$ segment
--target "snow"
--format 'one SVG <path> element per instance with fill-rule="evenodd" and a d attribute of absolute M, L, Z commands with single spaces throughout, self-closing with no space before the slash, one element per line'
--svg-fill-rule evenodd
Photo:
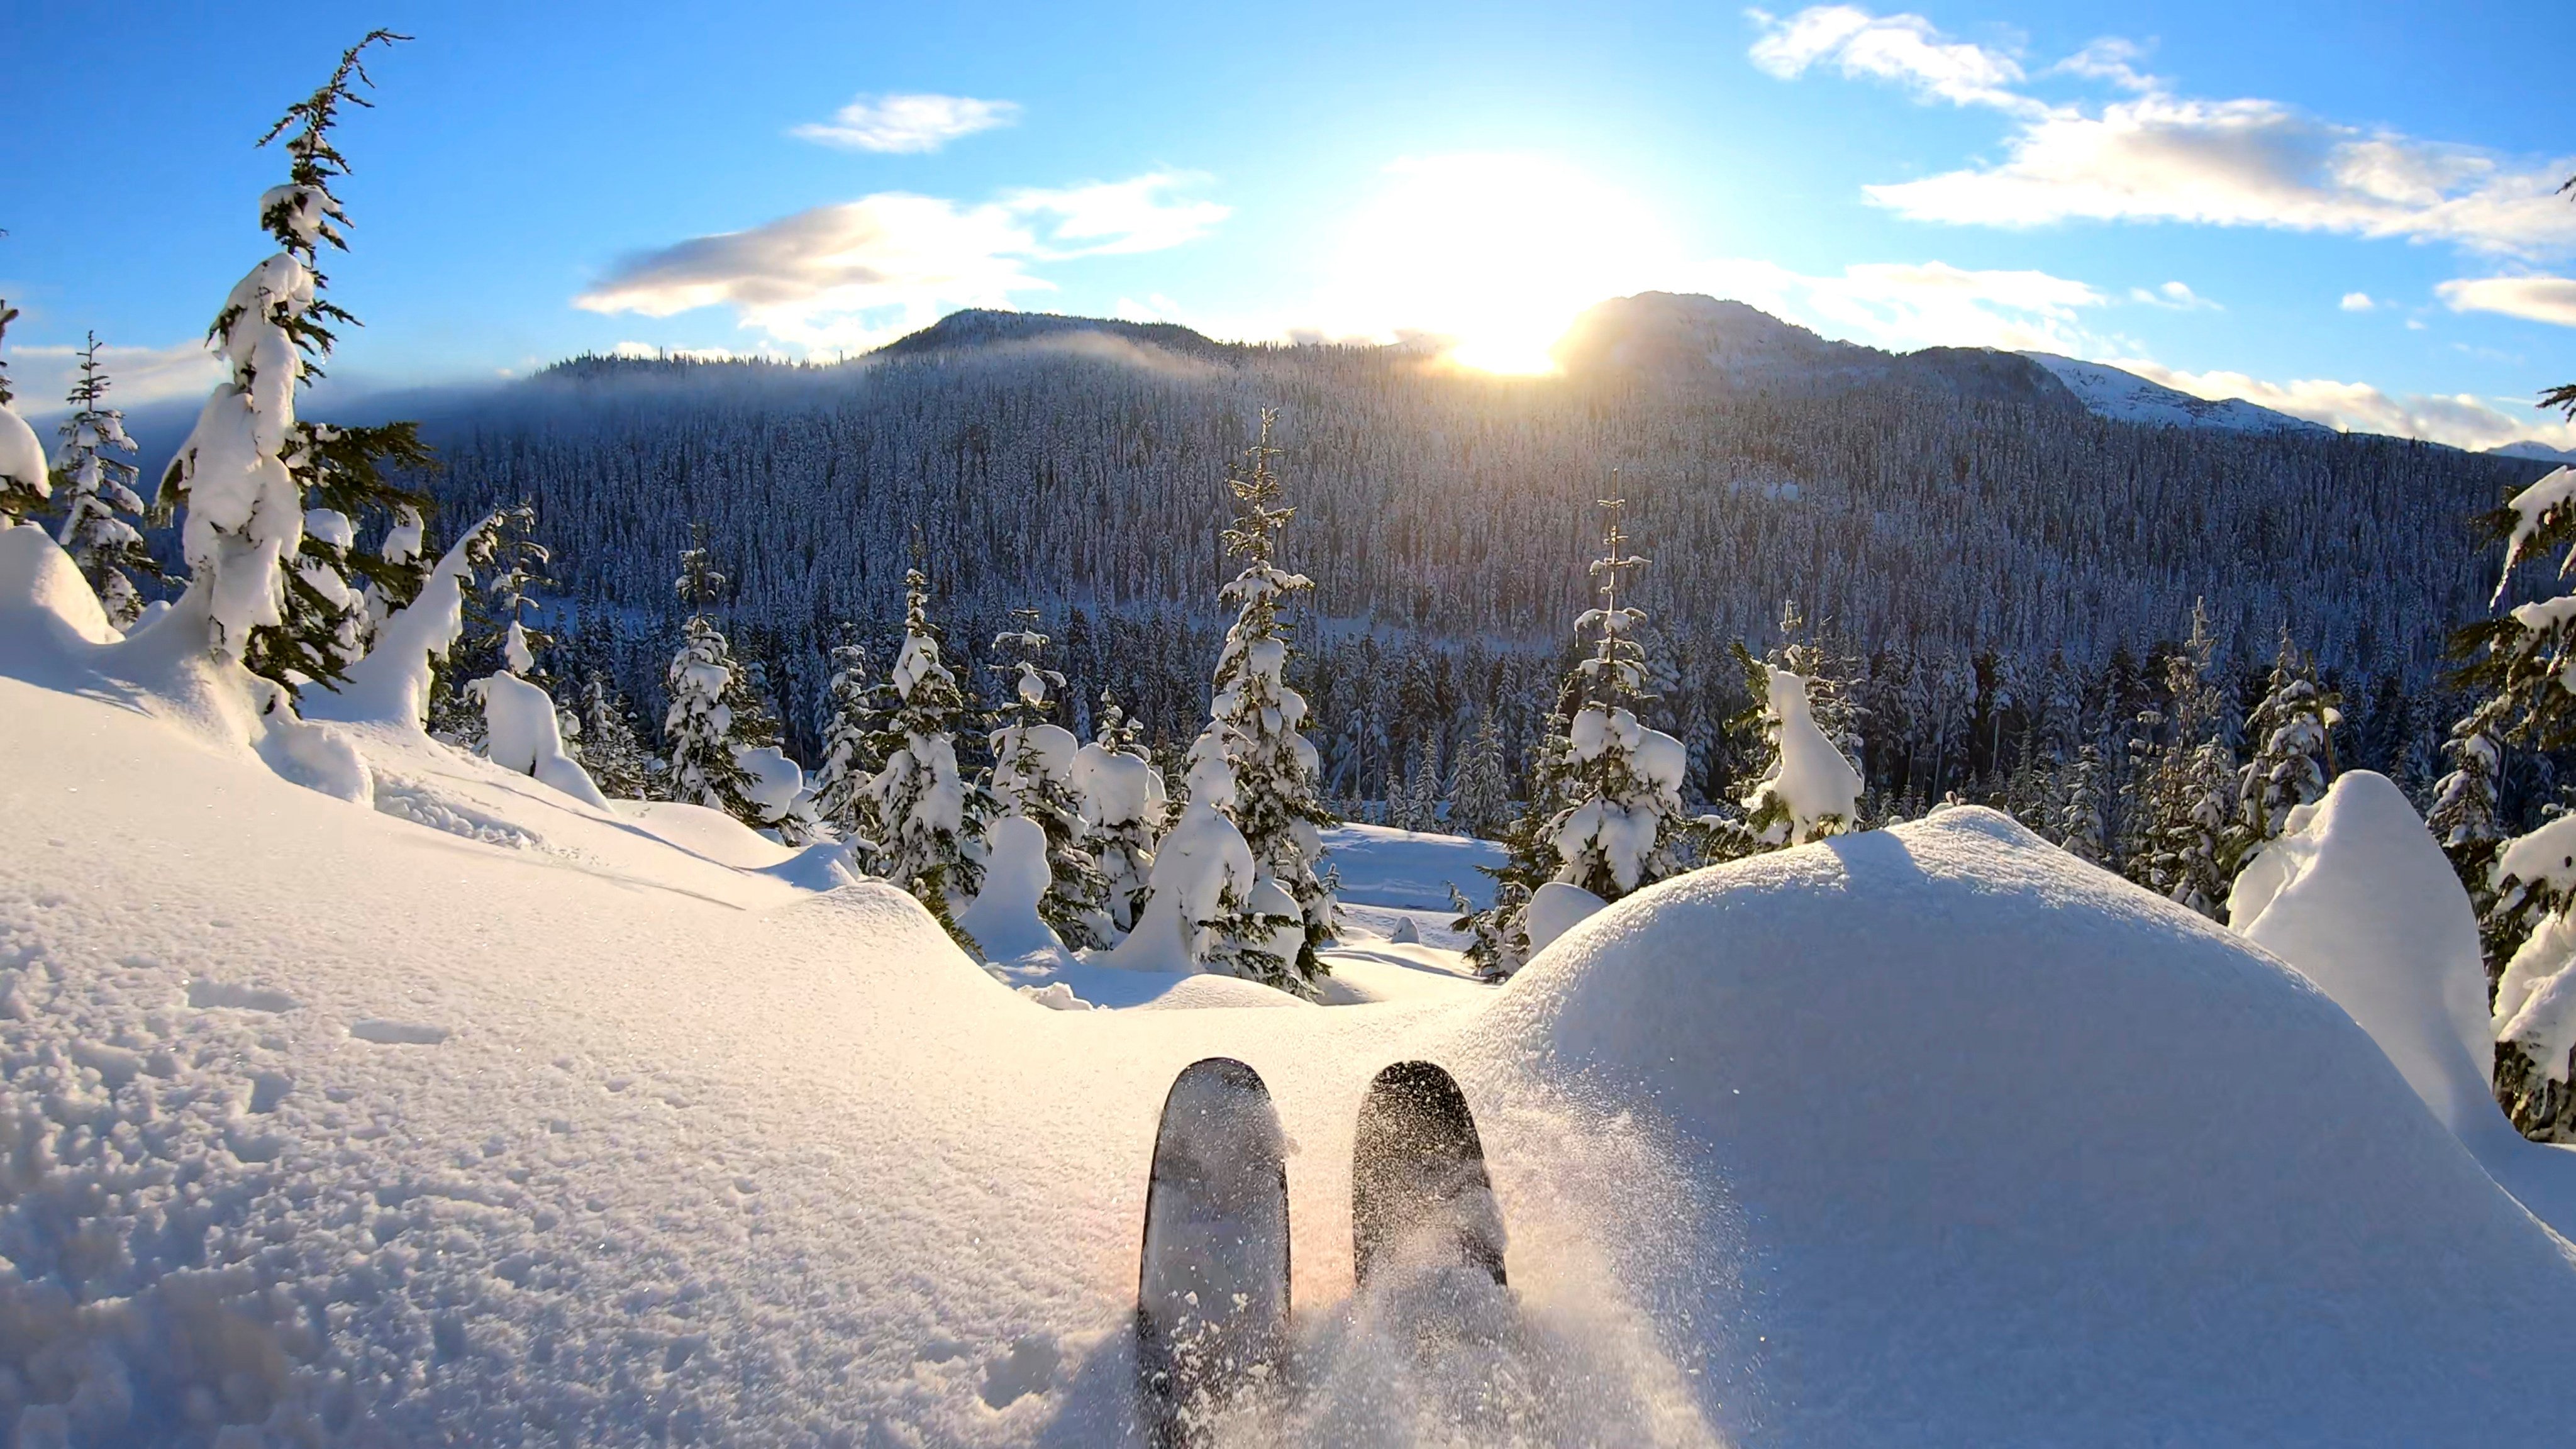
<path fill-rule="evenodd" d="M 2331 432 L 2329 428 L 2239 399 L 2213 401 L 2172 389 L 2111 366 L 2043 352 L 2027 351 L 2020 354 L 2053 373 L 2092 414 L 2116 420 L 2158 425 L 2252 433 Z"/>
<path fill-rule="evenodd" d="M 2576 466 L 2561 466 L 2514 495 L 2507 503 L 2517 520 L 2508 538 L 2507 552 L 2495 597 L 2500 597 L 2523 550 L 2538 530 L 2545 515 L 2552 510 L 2564 507 L 2576 494 Z"/>
<path fill-rule="evenodd" d="M 472 682 L 469 688 L 480 697 L 486 721 L 486 757 L 502 768 L 525 774 L 603 811 L 609 804 L 585 770 L 564 750 L 554 701 L 543 689 L 509 673 L 497 673 Z"/>
<path fill-rule="evenodd" d="M 956 917 L 959 926 L 971 937 L 989 961 L 1014 962 L 1036 957 L 1043 962 L 1064 961 L 1067 952 L 1053 930 L 1039 917 L 1038 907 L 1050 880 L 1044 831 L 1035 821 L 1011 815 L 994 821 L 987 829 L 989 852 L 981 891 Z"/>
<path fill-rule="evenodd" d="M 1745 805 L 1748 811 L 1759 811 L 1765 803 L 1776 802 L 1787 808 L 1790 842 L 1806 842 L 1829 817 L 1851 825 L 1864 786 L 1856 770 L 1814 722 L 1809 697 L 1809 679 L 1772 666 L 1768 673 L 1768 710 L 1777 730 L 1777 772 L 1761 782 Z"/>
<path fill-rule="evenodd" d="M 1259 1070 L 1280 1106 L 1294 1232 L 1292 1445 L 1520 1441 L 1655 1445 L 2556 1442 L 2576 1410 L 2565 1376 L 2517 1371 L 2576 1309 L 2571 1253 L 2484 1173 L 2348 1015 L 2266 953 L 1977 809 L 1748 859 L 1653 886 L 1598 913 L 1508 983 L 1320 1010 L 1248 981 L 1089 969 L 1193 1010 L 1057 1011 L 993 978 L 906 896 L 694 806 L 590 806 L 387 719 L 312 724 L 366 765 L 372 808 L 289 783 L 254 749 L 243 675 L 147 629 L 118 645 L 52 608 L 60 551 L 0 535 L 0 753 L 47 767 L 0 772 L 0 1311 L 0 1426 L 26 1442 L 365 1443 L 665 1442 L 1007 1445 L 1129 1443 L 1140 1211 L 1157 1112 L 1184 1064 L 1225 1054 Z M 1353 1117 L 1379 1068 L 1418 1057 L 1450 1067 L 1476 1111 L 1511 1243 L 1509 1293 L 1353 1295 L 1347 1209 Z M 2332 828 L 2272 912 L 2317 891 L 2341 857 Z"/>
<path fill-rule="evenodd" d="M 2357 770 L 2338 777 L 2320 803 L 2293 811 L 2290 830 L 2263 849 L 2239 876 L 2229 900 L 2229 919 L 2245 938 L 2275 953 L 2333 998 L 2376 1040 L 2437 1118 L 2463 1139 L 2506 1125 L 2492 1097 L 2492 1044 L 2476 922 L 2470 901 L 2437 844 L 2397 787 L 2380 774 Z"/>
<path fill-rule="evenodd" d="M 1454 885 L 1477 909 L 1490 905 L 1493 882 L 1479 867 L 1502 865 L 1506 856 L 1500 844 L 1459 836 L 1414 832 L 1363 824 L 1343 824 L 1322 831 L 1323 845 L 1341 878 L 1343 904 L 1414 909 L 1453 915 L 1449 891 Z"/>
<path fill-rule="evenodd" d="M 432 681 L 432 659 L 444 659 L 461 633 L 463 589 L 472 584 L 470 557 L 486 525 L 476 525 L 447 551 L 411 603 L 381 624 L 368 654 L 348 666 L 343 683 L 311 693 L 303 707 L 309 718 L 396 723 L 420 729 L 426 726 Z"/>
<path fill-rule="evenodd" d="M 763 822 L 774 822 L 786 818 L 805 790 L 802 768 L 776 745 L 735 750 L 734 758 L 749 778 L 744 795 L 759 809 Z"/>
<path fill-rule="evenodd" d="M 0 479 L 15 482 L 30 490 L 39 498 L 50 497 L 51 488 L 45 451 L 33 429 L 6 404 L 0 404 Z"/>
<path fill-rule="evenodd" d="M 1548 881 L 1533 892 L 1525 909 L 1524 928 L 1532 955 L 1543 951 L 1575 926 L 1605 908 L 1606 903 L 1590 892 L 1566 882 Z"/>

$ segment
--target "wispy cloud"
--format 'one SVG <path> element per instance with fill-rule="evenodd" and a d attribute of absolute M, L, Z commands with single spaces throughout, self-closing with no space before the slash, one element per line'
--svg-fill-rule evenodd
<path fill-rule="evenodd" d="M 2376 309 L 2379 304 L 2365 292 L 2353 291 L 2343 295 L 2339 303 L 2340 310 L 2350 312 L 2368 312 Z"/>
<path fill-rule="evenodd" d="M 2178 390 L 2213 399 L 2242 398 L 2265 407 L 2349 431 L 2421 438 L 2471 449 L 2485 449 L 2528 439 L 2563 448 L 2576 447 L 2576 426 L 2548 420 L 2544 414 L 2514 399 L 2494 400 L 2467 394 L 2391 394 L 2365 383 L 2320 378 L 2273 382 L 2232 371 L 2190 372 L 2139 359 L 2113 359 L 2109 364 Z"/>
<path fill-rule="evenodd" d="M 1709 290 L 1807 324 L 1833 335 L 1899 349 L 1943 344 L 2068 352 L 2093 344 L 2080 324 L 2080 311 L 2105 305 L 2111 299 L 2090 284 L 2033 270 L 1968 270 L 1940 262 L 1854 264 L 1837 275 L 1804 275 L 1766 261 L 1740 259 L 1714 262 L 1704 280 Z"/>
<path fill-rule="evenodd" d="M 1787 79 L 1827 65 L 1848 77 L 1892 81 L 1924 100 L 1990 107 L 2013 119 L 2002 161 L 1863 190 L 1872 201 L 1911 219 L 1963 225 L 2031 226 L 2071 220 L 2157 220 L 2445 241 L 2488 253 L 2535 256 L 2576 250 L 2576 210 L 2552 193 L 2574 163 L 2516 164 L 2489 151 L 2313 117 L 2272 99 L 2193 99 L 2134 69 L 2135 47 L 2098 41 L 2050 70 L 2109 81 L 2132 95 L 2108 102 L 2052 103 L 2030 94 L 2024 64 L 2011 52 L 1947 38 L 1919 14 L 1875 15 L 1848 5 L 1810 7 L 1786 19 L 1752 11 L 1761 33 L 1749 51 L 1756 66 Z"/>
<path fill-rule="evenodd" d="M 820 351 L 867 347 L 960 306 L 1009 306 L 1014 294 L 1054 288 L 1033 266 L 1093 255 L 1159 250 L 1194 240 L 1230 214 L 1223 205 L 1168 194 L 1200 178 L 1158 172 L 1122 182 L 1009 193 L 994 202 L 973 204 L 904 193 L 886 193 L 797 213 L 744 231 L 697 237 L 625 260 L 573 303 L 589 311 L 662 317 L 707 306 L 730 306 L 741 324 L 789 345 Z"/>
<path fill-rule="evenodd" d="M 2178 280 L 2170 280 L 2153 289 L 2134 287 L 2128 292 L 2131 301 L 2168 310 L 2224 310 L 2219 303 L 2198 295 L 2186 284 Z"/>
<path fill-rule="evenodd" d="M 2452 311 L 2483 311 L 2576 328 L 2576 279 L 2553 276 L 2509 276 L 2444 281 L 2436 289 L 2437 294 Z"/>
<path fill-rule="evenodd" d="M 861 95 L 837 111 L 829 123 L 805 123 L 791 128 L 790 135 L 839 148 L 885 153 L 923 153 L 937 150 L 951 140 L 1015 123 L 1021 110 L 1015 102 L 911 92 L 911 94 Z"/>
<path fill-rule="evenodd" d="M 160 348 L 102 345 L 98 358 L 110 381 L 107 406 L 130 408 L 179 397 L 205 395 L 224 374 L 220 365 L 203 340 L 189 340 Z M 78 370 L 80 349 L 65 345 L 12 346 L 8 351 L 16 409 L 26 416 L 60 408 Z"/>

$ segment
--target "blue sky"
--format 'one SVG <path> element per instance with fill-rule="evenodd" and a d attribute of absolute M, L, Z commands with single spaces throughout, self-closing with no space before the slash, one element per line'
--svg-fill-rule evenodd
<path fill-rule="evenodd" d="M 2576 446 L 2530 399 L 2576 370 L 2576 204 L 2550 190 L 2576 169 L 2575 38 L 2534 28 L 2530 5 L 1969 5 L 1800 7 L 1429 5 L 313 5 L 282 24 L 269 6 L 12 3 L 6 26 L 18 55 L 56 56 L 60 90 L 14 100 L 0 151 L 0 292 L 25 311 L 7 349 L 22 390 L 42 394 L 85 329 L 97 329 L 137 398 L 203 382 L 191 344 L 262 245 L 253 206 L 284 160 L 250 144 L 370 24 L 418 37 L 374 62 L 379 106 L 344 126 L 354 250 L 331 267 L 335 296 L 369 323 L 343 349 L 341 376 L 373 385 L 485 379 L 619 344 L 825 354 L 862 348 L 963 304 L 1175 319 L 1222 336 L 1451 337 L 1461 364 L 1525 369 L 1584 302 L 1649 287 L 1730 294 L 1854 341 L 2046 347 L 2352 426 L 2485 446 L 2527 435 Z"/>

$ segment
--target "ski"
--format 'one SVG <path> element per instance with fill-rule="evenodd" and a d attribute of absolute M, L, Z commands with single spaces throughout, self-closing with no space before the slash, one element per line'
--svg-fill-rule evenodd
<path fill-rule="evenodd" d="M 1353 1148 L 1352 1209 L 1355 1272 L 1361 1291 L 1391 1265 L 1460 1266 L 1487 1270 L 1497 1286 L 1506 1284 L 1503 1228 L 1486 1168 L 1481 1140 L 1463 1094 L 1447 1071 L 1429 1062 L 1413 1061 L 1390 1065 L 1375 1077 L 1360 1107 Z"/>
<path fill-rule="evenodd" d="M 1163 1107 L 1147 1192 L 1136 1311 L 1138 1396 L 1150 1443 L 1168 1449 L 1207 1443 L 1218 1424 L 1278 1390 L 1284 1374 L 1290 1301 L 1290 1239 L 1282 1128 L 1266 1087 L 1252 1067 L 1225 1057 L 1193 1063 L 1176 1077 Z"/>

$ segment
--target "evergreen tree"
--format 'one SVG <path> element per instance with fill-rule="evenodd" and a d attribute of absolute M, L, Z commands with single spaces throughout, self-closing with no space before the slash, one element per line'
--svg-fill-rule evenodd
<path fill-rule="evenodd" d="M 968 711 L 956 678 L 942 662 L 939 639 L 928 617 L 928 580 L 918 568 L 906 572 L 906 633 L 886 690 L 891 697 L 873 744 L 887 764 L 868 786 L 871 804 L 881 825 L 878 872 L 919 899 L 972 952 L 972 943 L 954 924 L 954 911 L 972 899 L 982 885 L 984 824 L 996 811 L 991 795 L 965 778 L 956 756 L 955 737 Z"/>
<path fill-rule="evenodd" d="M 2230 881 L 2225 866 L 2226 843 L 2234 826 L 2238 781 L 2234 758 L 2222 735 L 2224 703 L 2209 677 L 2215 650 L 2203 607 L 2194 605 L 2190 638 L 2166 661 L 2166 686 L 2172 712 L 2161 720 L 2167 736 L 2146 754 L 2141 772 L 2138 845 L 2129 862 L 2129 878 L 2213 919 L 2221 917 Z"/>
<path fill-rule="evenodd" d="M 1475 733 L 1452 778 L 1448 826 L 1454 833 L 1490 839 L 1508 827 L 1510 820 L 1508 790 L 1502 738 L 1493 709 L 1481 713 Z"/>
<path fill-rule="evenodd" d="M 831 653 L 832 675 L 826 688 L 822 726 L 823 754 L 814 782 L 817 817 L 862 852 L 873 850 L 880 830 L 867 788 L 885 762 L 875 753 L 873 741 L 878 729 L 876 703 L 878 686 L 873 682 L 865 650 L 855 642 L 836 646 Z"/>
<path fill-rule="evenodd" d="M 2246 720 L 2245 736 L 2254 753 L 2240 772 L 2235 824 L 2221 868 L 2230 880 L 2263 844 L 2287 832 L 2291 810 L 2319 801 L 2326 792 L 2331 756 L 2330 726 L 2337 718 L 2338 696 L 2320 692 L 2311 663 L 2299 655 L 2285 626 L 2263 698 Z"/>
<path fill-rule="evenodd" d="M 1750 848 L 1759 850 L 1799 844 L 1861 828 L 1859 804 L 1864 786 L 1856 767 L 1813 717 L 1814 682 L 1787 669 L 1748 660 L 1748 687 L 1758 687 L 1762 700 L 1762 727 L 1771 761 L 1741 804 L 1746 814 L 1742 826 Z"/>
<path fill-rule="evenodd" d="M 1553 824 L 1570 808 L 1576 783 L 1570 733 L 1572 718 L 1582 703 L 1583 675 L 1569 670 L 1559 681 L 1556 700 L 1525 760 L 1527 774 L 1522 811 L 1502 835 L 1506 861 L 1499 867 L 1478 867 L 1495 880 L 1493 905 L 1481 911 L 1470 911 L 1463 895 L 1452 896 L 1462 913 L 1452 928 L 1471 934 L 1467 957 L 1485 980 L 1501 980 L 1516 972 L 1528 959 L 1529 945 L 1524 914 L 1528 900 L 1541 885 L 1552 879 L 1562 863 L 1554 844 Z"/>
<path fill-rule="evenodd" d="M 2058 822 L 2060 843 L 2067 851 L 2090 863 L 2103 866 L 2110 858 L 2108 832 L 2105 819 L 2104 770 L 2099 748 L 2089 743 L 2079 747 L 2076 757 L 2068 767 L 2063 807 Z"/>
<path fill-rule="evenodd" d="M 135 487 L 140 470 L 127 458 L 138 450 L 125 428 L 122 411 L 102 404 L 110 380 L 98 361 L 99 344 L 93 332 L 80 355 L 80 370 L 67 398 L 73 412 L 61 426 L 57 468 L 61 478 L 63 518 L 57 538 L 96 592 L 109 622 L 121 630 L 131 626 L 142 610 L 136 578 L 157 579 L 162 575 L 136 526 L 145 507 Z"/>
<path fill-rule="evenodd" d="M 306 681 L 337 681 L 367 646 L 368 617 L 360 586 L 380 579 L 395 597 L 409 597 L 426 572 L 422 562 L 359 554 L 353 547 L 356 528 L 372 516 L 425 506 L 425 496 L 392 482 L 391 470 L 426 467 L 431 458 L 411 422 L 345 429 L 296 419 L 297 388 L 317 377 L 336 340 L 334 328 L 357 319 L 324 296 L 328 280 L 317 268 L 322 245 L 345 250 L 345 214 L 331 187 L 348 167 L 330 138 L 342 107 L 371 105 L 356 87 L 373 84 L 361 61 L 366 48 L 407 38 L 378 29 L 345 52 L 328 83 L 286 113 L 259 142 L 264 146 L 284 135 L 290 179 L 262 196 L 261 222 L 281 248 L 238 283 L 208 333 L 229 368 L 161 480 L 159 505 L 187 510 L 181 545 L 193 574 L 189 598 L 205 609 L 213 649 L 291 690 Z"/>
<path fill-rule="evenodd" d="M 0 528 L 27 521 L 46 506 L 51 494 L 51 480 L 42 447 L 31 427 L 13 410 L 11 392 L 4 365 L 0 365 Z M 8 324 L 20 314 L 0 299 L 0 337 L 4 337 Z"/>
<path fill-rule="evenodd" d="M 625 700 L 616 694 L 603 673 L 593 670 L 585 679 L 579 736 L 581 740 L 580 760 L 603 794 L 613 799 L 638 800 L 646 798 L 653 763 L 634 729 Z"/>
<path fill-rule="evenodd" d="M 1142 731 L 1105 689 L 1101 694 L 1093 750 L 1142 765 L 1142 773 L 1123 770 L 1111 760 L 1094 768 L 1136 774 L 1142 791 L 1119 790 L 1115 801 L 1103 799 L 1092 810 L 1091 841 L 1107 891 L 1106 907 L 1116 928 L 1122 931 L 1132 929 L 1149 892 L 1156 841 L 1167 809 L 1162 774 L 1142 740 Z M 1104 782 L 1101 791 L 1104 796 L 1111 793 Z"/>
<path fill-rule="evenodd" d="M 1590 566 L 1602 604 L 1579 616 L 1577 632 L 1598 631 L 1591 654 L 1577 663 L 1584 697 L 1568 728 L 1569 804 L 1550 823 L 1549 834 L 1560 861 L 1553 878 L 1579 887 L 1608 902 L 1685 868 L 1676 828 L 1687 758 L 1679 740 L 1639 724 L 1633 709 L 1645 701 L 1646 655 L 1636 636 L 1646 614 L 1619 599 L 1623 577 L 1648 561 L 1625 552 L 1629 539 L 1621 524 L 1622 498 L 1601 502 L 1604 512 L 1603 555 Z"/>
<path fill-rule="evenodd" d="M 693 546 L 684 552 L 676 593 L 691 612 L 683 627 L 682 645 L 665 672 L 669 703 L 662 728 L 668 763 L 665 785 L 672 800 L 717 810 L 747 824 L 759 824 L 762 812 L 750 797 L 754 782 L 737 757 L 743 745 L 732 700 L 739 697 L 738 668 L 727 639 L 710 612 L 726 588 L 727 578 L 714 567 L 704 525 L 693 527 Z"/>
<path fill-rule="evenodd" d="M 1038 913 L 1068 947 L 1093 950 L 1107 945 L 1111 923 L 1106 911 L 1108 885 L 1091 850 L 1081 802 L 1073 781 L 1078 743 L 1069 731 L 1051 721 L 1051 691 L 1064 688 L 1064 675 L 1041 664 L 1050 639 L 1035 629 L 1036 609 L 1015 610 L 1020 626 L 994 637 L 995 653 L 1017 655 L 993 667 L 1008 680 L 1012 694 L 1003 711 L 1004 724 L 989 737 L 994 757 L 990 788 L 1003 813 L 1026 818 L 1039 825 L 1046 838 L 1050 880 Z"/>
<path fill-rule="evenodd" d="M 1335 932 L 1334 879 L 1317 873 L 1323 854 L 1321 827 L 1333 822 L 1318 800 L 1318 754 L 1300 731 L 1307 717 L 1307 702 L 1284 678 L 1290 653 L 1278 610 L 1313 587 L 1310 579 L 1277 566 L 1279 537 L 1295 509 L 1277 506 L 1282 493 L 1269 461 L 1282 452 L 1268 443 L 1276 412 L 1263 409 L 1259 438 L 1227 480 L 1241 511 L 1221 535 L 1228 555 L 1242 556 L 1245 565 L 1219 596 L 1238 612 L 1225 637 L 1214 676 L 1211 724 L 1225 753 L 1232 796 L 1215 803 L 1245 836 L 1259 872 L 1296 902 L 1303 930 L 1291 967 L 1296 982 L 1310 982 L 1324 970 L 1316 949 Z"/>

